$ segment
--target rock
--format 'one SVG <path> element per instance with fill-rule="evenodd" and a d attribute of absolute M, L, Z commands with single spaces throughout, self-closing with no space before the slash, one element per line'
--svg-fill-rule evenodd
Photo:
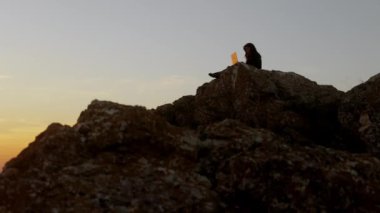
<path fill-rule="evenodd" d="M 53 171 L 58 170 L 63 166 L 79 163 L 88 156 L 84 145 L 81 140 L 81 136 L 71 128 L 57 123 L 52 123 L 47 129 L 47 130 L 36 137 L 36 141 L 32 143 L 15 158 L 6 163 L 4 170 L 5 173 L 12 168 L 17 169 L 24 172 L 28 170 L 39 169 L 47 171 Z"/>
<path fill-rule="evenodd" d="M 17 212 L 25 212 L 32 211 L 39 212 L 54 211 L 77 212 L 101 212 L 105 211 L 116 212 L 163 212 L 196 211 L 215 212 L 219 205 L 216 194 L 210 188 L 210 181 L 196 172 L 196 163 L 190 156 L 189 151 L 180 144 L 183 131 L 169 124 L 159 116 L 141 107 L 126 106 L 110 102 L 93 101 L 85 111 L 81 113 L 77 124 L 72 127 L 53 124 L 16 158 L 9 162 L 4 169 L 4 175 L 0 177 L 0 207 Z"/>
<path fill-rule="evenodd" d="M 335 140 L 335 134 L 340 127 L 337 116 L 337 111 L 343 92 L 337 90 L 331 86 L 322 86 L 301 76 L 294 73 L 288 73 L 277 71 L 272 71 L 260 70 L 242 63 L 239 63 L 224 70 L 219 78 L 205 84 L 198 88 L 195 98 L 195 118 L 199 125 L 204 125 L 223 120 L 227 118 L 236 119 L 256 128 L 266 128 L 288 137 L 290 141 L 306 144 L 315 143 L 333 147 L 342 147 Z"/>
<path fill-rule="evenodd" d="M 175 144 L 175 136 L 177 133 L 177 129 L 167 123 L 164 119 L 143 107 L 137 106 L 126 106 L 109 102 L 95 100 L 89 105 L 88 109 L 82 112 L 74 129 L 82 135 L 82 139 L 92 151 L 96 152 L 109 149 L 114 150 L 120 150 L 125 149 L 132 152 L 136 149 L 146 148 L 145 146 L 155 147 L 159 153 L 165 154 L 167 152 L 173 151 Z"/>
<path fill-rule="evenodd" d="M 223 163 L 231 157 L 240 153 L 255 149 L 261 146 L 265 146 L 275 141 L 282 141 L 282 139 L 269 130 L 252 128 L 236 120 L 227 119 L 210 125 L 205 128 L 204 132 L 200 133 L 206 138 L 199 144 L 198 152 L 199 166 L 199 173 L 206 176 L 210 180 L 214 187 L 216 186 L 216 172 Z"/>
<path fill-rule="evenodd" d="M 160 106 L 156 108 L 155 113 L 160 115 L 164 117 L 168 122 L 176 126 L 187 127 L 192 127 L 192 128 L 196 126 L 196 123 L 194 119 L 194 111 L 195 107 L 194 102 L 195 99 L 194 96 L 188 95 L 189 96 L 184 96 L 171 104 L 167 104 Z"/>
<path fill-rule="evenodd" d="M 380 208 L 378 204 L 378 198 L 380 194 L 380 183 L 378 175 L 380 174 L 380 161 L 376 158 L 365 155 L 353 155 L 349 153 L 318 147 L 313 148 L 293 146 L 275 141 L 271 143 L 246 152 L 240 153 L 226 160 L 218 169 L 216 173 L 216 191 L 223 196 L 222 200 L 226 203 L 228 211 L 235 212 L 251 212 L 255 211 L 264 212 L 337 212 L 341 211 L 358 212 L 378 212 Z"/>
<path fill-rule="evenodd" d="M 207 138 L 204 142 L 208 149 L 207 153 L 203 153 L 200 163 L 200 173 L 208 177 L 225 205 L 227 212 L 276 212 L 280 211 L 295 212 L 340 211 L 344 210 L 376 212 L 380 210 L 377 204 L 377 196 L 380 196 L 380 160 L 367 154 L 352 154 L 347 152 L 334 150 L 320 146 L 308 147 L 288 143 L 282 138 L 268 130 L 252 128 L 235 120 L 226 120 L 209 125 L 205 130 Z M 359 194 L 364 196 L 353 196 Z"/>
<path fill-rule="evenodd" d="M 346 93 L 339 108 L 339 120 L 342 126 L 359 138 L 361 142 L 368 152 L 370 152 L 380 156 L 380 74 L 377 74 L 364 83 L 355 87 Z"/>
<path fill-rule="evenodd" d="M 379 212 L 380 182 L 380 161 L 376 155 L 377 131 L 379 123 L 377 112 L 378 100 L 377 77 L 347 93 L 340 104 L 343 93 L 330 86 L 321 86 L 297 74 L 274 71 L 258 70 L 241 63 L 227 68 L 220 77 L 200 87 L 195 96 L 186 96 L 170 104 L 161 106 L 154 110 L 148 110 L 140 106 L 127 106 L 112 102 L 94 100 L 80 116 L 73 127 L 56 123 L 52 124 L 15 158 L 8 162 L 0 176 L 0 212 L 281 212 Z M 357 143 L 364 143 L 369 153 L 357 153 Z"/>

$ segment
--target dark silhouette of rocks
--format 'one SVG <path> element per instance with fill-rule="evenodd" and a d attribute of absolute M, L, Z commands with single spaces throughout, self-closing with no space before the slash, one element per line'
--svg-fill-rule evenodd
<path fill-rule="evenodd" d="M 218 78 L 199 87 L 195 96 L 185 96 L 172 103 L 148 110 L 140 106 L 127 106 L 111 102 L 94 100 L 81 114 L 76 124 L 72 127 L 59 124 L 52 124 L 15 158 L 7 163 L 0 177 L 0 212 L 275 212 L 279 211 L 290 212 L 380 212 L 380 177 L 379 142 L 380 108 L 379 77 L 377 76 L 345 93 L 337 90 L 333 87 L 320 85 L 294 73 L 260 70 L 241 63 L 227 68 Z"/>
<path fill-rule="evenodd" d="M 360 138 L 360 143 L 366 148 L 367 152 L 370 152 L 380 156 L 380 75 L 378 74 L 368 80 L 367 82 L 355 87 L 347 92 L 339 108 L 339 120 L 343 127 L 355 135 Z"/>

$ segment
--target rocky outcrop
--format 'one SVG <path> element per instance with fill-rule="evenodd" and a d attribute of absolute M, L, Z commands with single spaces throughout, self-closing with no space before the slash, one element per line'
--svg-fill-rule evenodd
<path fill-rule="evenodd" d="M 195 96 L 185 96 L 171 104 L 161 106 L 154 110 L 149 110 L 139 106 L 127 106 L 111 102 L 94 100 L 81 114 L 74 126 L 52 124 L 15 158 L 7 163 L 0 177 L 0 212 L 278 212 L 331 212 L 335 211 L 362 212 L 379 212 L 380 180 L 380 161 L 375 154 L 376 148 L 370 139 L 375 136 L 366 136 L 369 130 L 379 124 L 375 113 L 368 113 L 369 127 L 362 127 L 360 122 L 361 110 L 376 112 L 376 95 L 370 92 L 376 84 L 370 81 L 354 89 L 345 95 L 330 86 L 321 86 L 297 74 L 274 71 L 257 70 L 244 64 L 237 64 L 226 69 L 220 77 L 200 87 Z M 351 148 L 366 142 L 364 153 L 358 153 Z M 353 108 L 357 100 L 368 100 L 363 108 Z"/>
<path fill-rule="evenodd" d="M 339 119 L 342 126 L 359 138 L 361 143 L 366 149 L 368 151 L 380 156 L 380 73 L 379 75 L 374 76 L 364 83 L 355 87 L 346 93 L 339 109 Z"/>
<path fill-rule="evenodd" d="M 242 62 L 226 69 L 221 73 L 220 77 L 199 87 L 195 96 L 186 96 L 171 104 L 164 105 L 157 108 L 157 113 L 162 115 L 173 125 L 190 127 L 206 125 L 223 120 L 227 118 L 241 121 L 252 127 L 270 129 L 286 138 L 294 143 L 309 144 L 318 144 L 326 146 L 354 151 L 363 151 L 362 147 L 351 140 L 351 136 L 343 132 L 338 119 L 337 110 L 344 93 L 331 86 L 320 85 L 297 74 L 289 72 L 259 70 Z"/>
<path fill-rule="evenodd" d="M 194 153 L 180 140 L 183 132 L 170 125 L 160 117 L 142 107 L 125 106 L 109 102 L 94 101 L 80 116 L 77 123 L 73 128 L 56 124 L 52 125 L 16 158 L 7 163 L 1 178 L 0 187 L 0 205 L 4 209 L 11 210 L 15 212 L 52 212 L 56 211 L 75 212 L 101 212 L 105 211 L 118 212 L 171 212 L 207 209 L 212 207 L 217 194 L 210 192 L 210 182 L 204 177 L 195 172 L 196 164 Z"/>
<path fill-rule="evenodd" d="M 207 124 L 222 120 L 226 118 L 231 118 L 239 120 L 253 127 L 270 129 L 287 137 L 294 142 L 307 143 L 311 143 L 315 142 L 326 145 L 333 144 L 332 140 L 338 127 L 337 108 L 340 102 L 343 93 L 330 86 L 321 86 L 301 76 L 294 73 L 286 73 L 278 71 L 273 71 L 259 70 L 242 63 L 228 68 L 221 74 L 220 78 L 204 85 L 198 88 L 195 100 L 196 109 L 195 112 L 195 119 L 201 124 Z"/>

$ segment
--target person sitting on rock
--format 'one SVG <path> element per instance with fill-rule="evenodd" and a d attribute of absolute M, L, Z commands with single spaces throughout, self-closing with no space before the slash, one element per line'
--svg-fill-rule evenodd
<path fill-rule="evenodd" d="M 259 69 L 263 68 L 262 67 L 261 55 L 260 55 L 256 49 L 256 47 L 251 43 L 246 43 L 243 48 L 245 52 L 246 62 L 246 64 L 252 65 Z M 219 78 L 222 71 L 214 73 L 209 73 L 209 76 L 215 78 Z"/>
<path fill-rule="evenodd" d="M 246 64 L 252 65 L 261 70 L 262 66 L 261 56 L 256 49 L 256 47 L 251 43 L 247 43 L 243 48 L 245 52 L 246 62 Z"/>

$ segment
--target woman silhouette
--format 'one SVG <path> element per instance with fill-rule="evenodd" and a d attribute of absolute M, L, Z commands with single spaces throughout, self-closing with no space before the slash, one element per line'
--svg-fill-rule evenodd
<path fill-rule="evenodd" d="M 252 43 L 247 43 L 243 48 L 245 52 L 246 62 L 246 64 L 252 65 L 259 69 L 263 68 L 262 67 L 261 55 L 258 52 L 255 47 Z"/>
<path fill-rule="evenodd" d="M 262 63 L 261 56 L 256 49 L 256 47 L 251 43 L 246 43 L 243 48 L 245 52 L 246 62 L 246 64 L 252 65 L 259 69 L 263 68 L 262 67 Z M 209 73 L 209 76 L 215 78 L 219 78 L 221 72 L 218 72 L 214 73 Z"/>

